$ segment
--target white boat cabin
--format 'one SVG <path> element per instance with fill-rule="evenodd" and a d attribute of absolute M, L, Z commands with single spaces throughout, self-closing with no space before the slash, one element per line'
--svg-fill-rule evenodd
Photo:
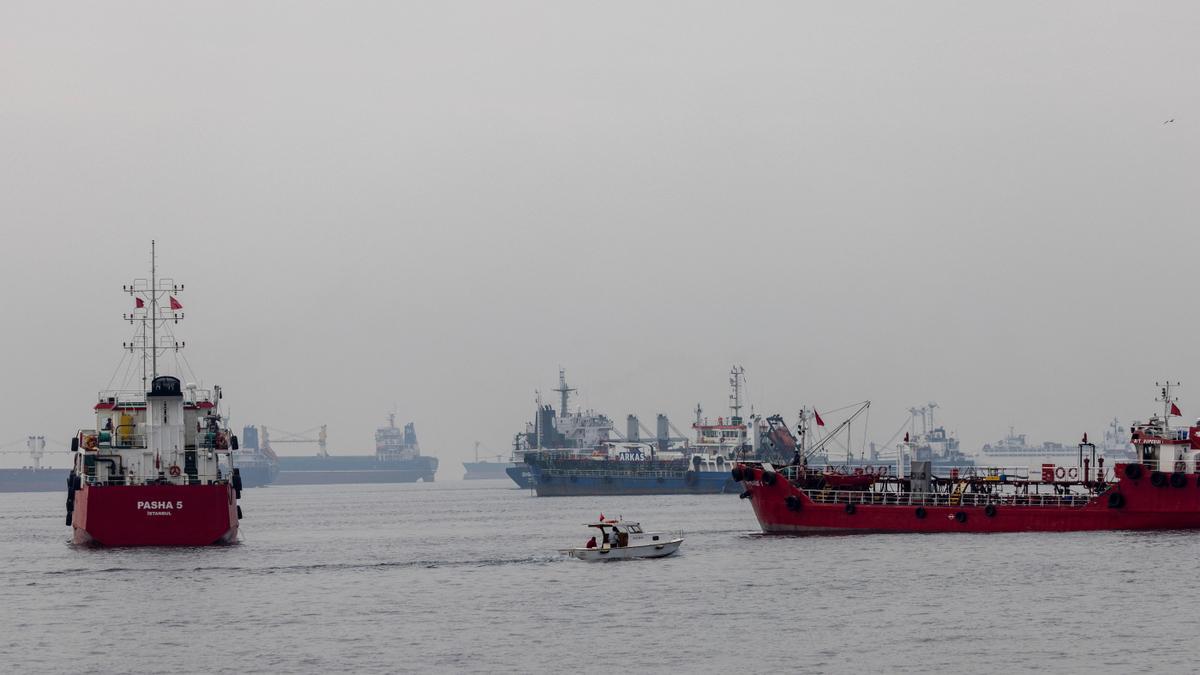
<path fill-rule="evenodd" d="M 202 484 L 227 479 L 221 473 L 219 457 L 237 449 L 237 440 L 224 425 L 218 409 L 221 393 L 220 387 L 202 391 L 192 384 L 182 387 L 179 379 L 171 376 L 154 377 L 148 392 L 132 391 L 102 391 L 95 406 L 96 424 L 94 429 L 80 429 L 71 445 L 77 450 L 76 471 L 86 483 L 135 485 L 160 483 L 183 484 Z"/>

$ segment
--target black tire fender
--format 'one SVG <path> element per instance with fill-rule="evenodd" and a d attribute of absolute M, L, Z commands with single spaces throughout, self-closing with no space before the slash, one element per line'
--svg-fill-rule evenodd
<path fill-rule="evenodd" d="M 1125 497 L 1119 492 L 1113 492 L 1108 495 L 1107 504 L 1109 508 L 1117 509 L 1122 508 L 1125 504 Z"/>
<path fill-rule="evenodd" d="M 852 503 L 847 503 L 845 506 L 845 514 L 852 515 L 856 513 L 856 505 Z"/>
<path fill-rule="evenodd" d="M 927 514 L 926 508 L 919 506 L 914 510 L 914 515 L 919 519 L 924 519 Z"/>
<path fill-rule="evenodd" d="M 799 497 L 795 495 L 788 495 L 785 499 L 785 503 L 788 509 L 793 512 L 801 510 L 802 507 L 802 503 Z"/>
<path fill-rule="evenodd" d="M 989 504 L 985 506 L 984 511 L 985 515 L 990 518 L 995 516 L 997 512 L 997 507 L 993 504 Z"/>
<path fill-rule="evenodd" d="M 954 514 L 954 520 L 960 523 L 965 523 L 967 520 L 967 515 L 964 511 L 959 511 Z"/>

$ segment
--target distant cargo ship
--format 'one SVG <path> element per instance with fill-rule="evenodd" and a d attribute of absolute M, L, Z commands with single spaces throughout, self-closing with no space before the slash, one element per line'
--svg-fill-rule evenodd
<path fill-rule="evenodd" d="M 655 439 L 642 442 L 639 437 L 640 422 L 632 414 L 627 418 L 626 437 L 617 440 L 609 418 L 593 412 L 566 413 L 555 419 L 553 410 L 540 404 L 535 432 L 537 440 L 535 449 L 525 452 L 523 458 L 533 475 L 533 486 L 538 496 L 709 494 L 740 491 L 740 487 L 731 479 L 728 462 L 735 454 L 753 452 L 758 429 L 757 418 L 744 420 L 740 417 L 743 370 L 735 366 L 731 373 L 731 416 L 710 421 L 702 418 L 699 409 L 693 429 L 696 435 L 696 445 L 688 445 L 690 439 L 669 436 L 670 423 L 665 415 L 659 415 Z M 566 386 L 564 374 L 560 371 L 561 410 L 569 410 L 568 393 L 574 390 Z M 546 438 L 559 447 L 546 451 Z M 670 445 L 682 441 L 682 446 Z"/>
<path fill-rule="evenodd" d="M 1015 460 L 1033 460 L 1063 458 L 1074 458 L 1078 452 L 1076 447 L 1054 442 L 1045 442 L 1040 445 L 1032 445 L 1028 442 L 1025 434 L 1018 434 L 1010 427 L 1009 434 L 1004 438 L 992 444 L 985 444 L 982 448 L 980 454 L 985 464 L 1001 466 L 998 462 L 1011 462 Z M 1017 466 L 1026 466 L 1028 462 L 1023 462 Z"/>
<path fill-rule="evenodd" d="M 243 488 L 267 486 L 275 481 L 279 472 L 278 457 L 266 441 L 260 447 L 258 427 L 253 426 L 244 426 L 239 450 L 233 451 L 231 455 L 233 466 L 238 468 L 242 478 Z"/>
<path fill-rule="evenodd" d="M 32 465 L 18 468 L 0 468 L 0 492 L 41 492 L 62 490 L 67 486 L 71 470 L 42 467 L 41 460 L 44 454 L 45 440 L 44 436 L 30 436 L 27 440 L 27 447 L 32 460 Z"/>
<path fill-rule="evenodd" d="M 491 479 L 502 479 L 507 477 L 507 470 L 515 466 L 512 462 L 502 460 L 500 455 L 496 455 L 494 460 L 479 460 L 479 443 L 475 443 L 475 460 L 471 462 L 462 462 L 465 470 L 464 480 Z"/>
<path fill-rule="evenodd" d="M 408 423 L 401 429 L 395 425 L 395 414 L 390 414 L 388 426 L 376 430 L 376 451 L 374 455 L 360 456 L 344 456 L 330 455 L 324 452 L 325 429 L 321 429 L 321 454 L 307 457 L 279 456 L 279 473 L 274 483 L 281 485 L 313 484 L 433 482 L 438 465 L 438 458 L 421 455 L 413 423 Z"/>

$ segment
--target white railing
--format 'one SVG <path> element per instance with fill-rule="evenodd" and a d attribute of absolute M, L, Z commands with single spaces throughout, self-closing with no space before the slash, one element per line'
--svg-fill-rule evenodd
<path fill-rule="evenodd" d="M 953 493 L 881 492 L 864 491 L 806 490 L 806 495 L 816 503 L 826 504 L 843 503 L 847 504 L 882 505 L 963 506 L 985 506 L 990 504 L 1002 506 L 1083 507 L 1099 495 L 1092 494 L 1043 495 L 1039 494 L 994 494 L 971 492 L 957 494 Z"/>
<path fill-rule="evenodd" d="M 110 486 L 114 485 L 129 486 L 150 485 L 159 484 L 161 479 L 166 481 L 160 484 L 184 485 L 190 484 L 192 479 L 188 474 L 184 473 L 177 477 L 172 477 L 164 471 L 162 479 L 158 476 L 135 475 L 127 473 L 123 475 L 111 475 L 108 471 L 104 477 L 94 474 L 85 474 L 81 476 L 81 483 L 98 486 Z M 196 479 L 201 484 L 224 483 L 229 482 L 231 477 L 227 474 L 203 473 L 197 474 Z"/>

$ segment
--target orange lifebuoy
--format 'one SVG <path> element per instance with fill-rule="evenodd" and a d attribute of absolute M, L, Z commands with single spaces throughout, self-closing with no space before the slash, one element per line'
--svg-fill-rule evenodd
<path fill-rule="evenodd" d="M 177 477 L 181 475 L 181 468 L 177 465 L 171 465 L 168 470 L 169 474 L 173 477 Z"/>
<path fill-rule="evenodd" d="M 88 435 L 84 437 L 83 445 L 85 449 L 90 450 L 95 450 L 97 447 L 97 440 L 96 436 L 92 435 Z"/>

